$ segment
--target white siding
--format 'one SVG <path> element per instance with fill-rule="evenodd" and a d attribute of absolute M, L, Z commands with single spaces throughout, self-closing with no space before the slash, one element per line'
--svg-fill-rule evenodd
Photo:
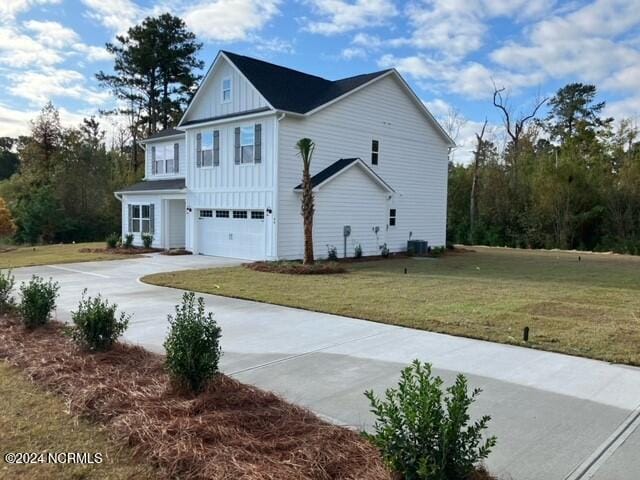
<path fill-rule="evenodd" d="M 184 121 L 190 121 L 208 118 L 267 107 L 267 103 L 260 93 L 224 58 L 220 58 L 215 68 L 200 88 L 195 101 L 191 107 Z M 232 82 L 232 100 L 226 103 L 222 103 L 222 80 L 226 78 L 230 78 Z"/>
<path fill-rule="evenodd" d="M 276 115 L 271 115 L 240 121 L 231 121 L 217 125 L 191 129 L 187 131 L 187 145 L 188 159 L 186 183 L 187 189 L 187 207 L 193 210 L 187 217 L 187 248 L 198 252 L 195 230 L 197 227 L 196 210 L 201 208 L 212 209 L 251 209 L 260 210 L 275 209 L 275 197 L 274 193 L 276 186 L 277 126 Z M 261 152 L 261 162 L 257 164 L 234 164 L 234 131 L 236 127 L 253 126 L 258 123 L 262 125 Z M 196 133 L 214 130 L 220 130 L 220 162 L 219 166 L 197 168 L 196 163 Z M 275 232 L 273 215 L 267 214 L 265 218 L 265 249 L 268 258 L 275 258 Z"/>
<path fill-rule="evenodd" d="M 347 225 L 351 226 L 351 234 L 347 239 L 347 256 L 353 257 L 356 245 L 360 244 L 364 255 L 379 255 L 379 246 L 385 243 L 385 233 L 387 202 L 388 193 L 357 165 L 336 177 L 320 189 L 315 196 L 314 235 L 314 251 L 317 258 L 327 257 L 328 245 L 336 246 L 339 257 L 344 257 L 344 246 L 343 227 Z M 298 246 L 298 251 L 289 253 L 288 258 L 300 258 L 303 254 L 303 232 L 301 228 L 297 230 L 295 242 Z M 377 225 L 379 232 L 377 237 L 374 229 Z"/>
<path fill-rule="evenodd" d="M 173 137 L 175 138 L 147 142 L 145 146 L 145 178 L 151 180 L 167 179 L 185 177 L 185 166 L 187 159 L 184 137 Z M 177 173 L 165 174 L 153 174 L 152 165 L 152 146 L 160 147 L 161 146 L 169 146 L 171 149 L 175 143 L 179 143 L 179 170 Z"/>
<path fill-rule="evenodd" d="M 413 239 L 427 240 L 430 245 L 444 245 L 446 233 L 446 212 L 448 149 L 446 142 L 403 89 L 397 79 L 388 76 L 305 119 L 286 117 L 280 121 L 279 132 L 278 184 L 279 188 L 278 257 L 289 258 L 301 255 L 302 219 L 300 213 L 300 199 L 293 189 L 301 181 L 301 161 L 295 150 L 296 141 L 303 137 L 310 137 L 316 144 L 312 165 L 312 175 L 341 158 L 360 157 L 369 165 L 372 138 L 380 141 L 379 166 L 371 166 L 396 192 L 388 207 L 397 209 L 397 226 L 387 228 L 387 223 L 381 226 L 381 232 L 386 232 L 386 242 L 391 251 L 403 251 L 411 233 Z M 320 227 L 314 230 L 323 239 L 325 234 Z"/>
<path fill-rule="evenodd" d="M 128 204 L 135 204 L 145 205 L 154 204 L 154 236 L 152 246 L 157 248 L 161 248 L 163 244 L 162 231 L 163 231 L 162 218 L 162 204 L 161 197 L 154 195 L 140 195 L 132 194 L 130 195 L 123 195 L 122 204 L 122 237 L 129 233 L 128 226 Z M 134 245 L 138 246 L 142 246 L 141 234 L 137 233 L 134 233 Z"/>

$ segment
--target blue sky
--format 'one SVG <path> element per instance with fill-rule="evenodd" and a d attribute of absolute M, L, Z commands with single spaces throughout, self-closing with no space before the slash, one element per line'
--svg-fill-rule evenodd
<path fill-rule="evenodd" d="M 64 123 L 70 125 L 113 104 L 113 98 L 96 84 L 94 73 L 110 69 L 112 62 L 103 45 L 144 17 L 168 11 L 181 16 L 204 44 L 200 55 L 208 66 L 220 48 L 256 57 L 333 79 L 391 67 L 397 68 L 436 116 L 445 119 L 453 109 L 465 120 L 458 136 L 457 161 L 467 160 L 474 133 L 486 117 L 493 126 L 498 140 L 500 117 L 491 104 L 492 84 L 507 88 L 513 112 L 526 111 L 537 98 L 549 96 L 562 85 L 574 81 L 595 83 L 612 116 L 638 118 L 640 111 L 640 0 L 559 1 L 553 0 L 341 0 L 178 0 L 166 1 L 134 0 L 1 0 L 0 5 L 0 135 L 17 135 L 26 132 L 28 122 L 49 98 L 60 108 Z"/>

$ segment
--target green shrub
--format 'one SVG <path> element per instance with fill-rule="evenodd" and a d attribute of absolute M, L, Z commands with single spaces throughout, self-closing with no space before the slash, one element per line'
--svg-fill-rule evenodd
<path fill-rule="evenodd" d="M 116 314 L 117 304 L 111 304 L 99 295 L 93 298 L 88 296 L 85 288 L 77 310 L 71 313 L 74 326 L 69 331 L 74 341 L 84 348 L 93 351 L 102 351 L 109 350 L 118 338 L 128 327 L 130 317 L 121 312 L 119 318 Z"/>
<path fill-rule="evenodd" d="M 387 258 L 389 257 L 390 253 L 390 252 L 386 243 L 385 243 L 379 247 L 381 254 L 382 257 Z"/>
<path fill-rule="evenodd" d="M 471 425 L 468 410 L 481 390 L 477 389 L 469 394 L 466 377 L 458 375 L 454 384 L 444 391 L 442 378 L 432 376 L 431 365 L 415 360 L 412 364 L 403 370 L 398 387 L 387 389 L 384 400 L 376 397 L 372 391 L 365 392 L 376 418 L 374 435 L 367 435 L 380 450 L 386 462 L 405 479 L 416 480 L 463 480 L 469 478 L 478 466 L 478 462 L 486 458 L 496 443 L 496 437 L 490 437 L 483 441 L 483 433 L 491 417 L 485 415 Z"/>
<path fill-rule="evenodd" d="M 357 244 L 354 249 L 354 257 L 357 258 L 361 258 L 362 256 L 362 248 L 361 244 Z"/>
<path fill-rule="evenodd" d="M 149 233 L 142 233 L 142 235 L 141 236 L 144 248 L 151 248 L 153 241 L 153 235 Z"/>
<path fill-rule="evenodd" d="M 15 283 L 15 279 L 10 269 L 5 272 L 0 271 L 0 313 L 5 313 L 11 311 L 15 305 L 15 301 L 12 295 L 12 293 Z"/>
<path fill-rule="evenodd" d="M 171 378 L 177 385 L 188 388 L 193 392 L 200 392 L 217 373 L 221 350 L 220 345 L 221 329 L 214 320 L 212 313 L 205 314 L 204 299 L 199 297 L 196 304 L 194 292 L 187 292 L 183 296 L 181 305 L 176 305 L 176 315 L 168 317 L 170 328 L 168 336 L 164 343 L 164 347 L 166 351 L 166 365 Z"/>
<path fill-rule="evenodd" d="M 23 282 L 20 287 L 21 297 L 21 302 L 19 308 L 24 323 L 27 328 L 34 328 L 46 324 L 49 320 L 52 312 L 55 307 L 55 303 L 58 296 L 59 288 L 59 284 L 51 279 L 45 282 L 41 277 L 34 275 L 28 283 Z"/>
<path fill-rule="evenodd" d="M 430 252 L 431 256 L 437 257 L 442 256 L 445 252 L 445 247 L 443 246 L 435 246 L 437 247 L 432 247 L 430 248 Z"/>
<path fill-rule="evenodd" d="M 124 237 L 123 242 L 123 246 L 126 248 L 132 248 L 134 239 L 134 235 L 132 234 L 126 234 Z"/>
<path fill-rule="evenodd" d="M 107 247 L 112 249 L 117 247 L 117 246 L 120 241 L 120 237 L 117 233 L 113 233 L 109 235 L 108 235 L 106 239 L 106 243 Z"/>
<path fill-rule="evenodd" d="M 328 260 L 332 261 L 336 261 L 338 258 L 337 248 L 335 246 L 331 245 L 327 245 L 328 256 Z"/>

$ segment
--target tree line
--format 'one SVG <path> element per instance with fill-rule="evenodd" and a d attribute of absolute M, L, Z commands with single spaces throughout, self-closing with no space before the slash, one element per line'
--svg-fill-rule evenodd
<path fill-rule="evenodd" d="M 115 108 L 99 112 L 103 118 L 114 117 L 119 124 L 106 146 L 105 132 L 97 119 L 93 117 L 86 119 L 78 127 L 64 128 L 61 124 L 58 110 L 49 102 L 31 123 L 29 134 L 18 138 L 0 137 L 0 236 L 20 243 L 59 242 L 101 240 L 113 232 L 120 232 L 121 207 L 112 192 L 144 177 L 144 152 L 139 144 L 139 140 L 162 129 L 176 126 L 185 107 L 193 95 L 201 76 L 197 73 L 204 65 L 196 56 L 202 46 L 180 18 L 167 14 L 154 17 L 149 17 L 129 29 L 125 35 L 118 35 L 113 43 L 106 43 L 106 48 L 114 57 L 113 73 L 97 72 L 96 77 L 100 84 L 112 92 L 117 102 Z"/>
<path fill-rule="evenodd" d="M 503 132 L 491 132 L 486 123 L 477 133 L 472 162 L 467 165 L 449 164 L 447 240 L 451 242 L 533 248 L 570 248 L 606 250 L 640 254 L 640 138 L 637 126 L 628 119 L 617 122 L 603 116 L 605 103 L 597 101 L 596 86 L 573 83 L 561 88 L 552 98 L 536 101 L 529 112 L 515 115 L 503 88 L 494 88 L 493 105 L 504 120 Z M 105 134 L 97 118 L 85 119 L 79 127 L 62 128 L 57 109 L 49 103 L 31 123 L 30 134 L 16 138 L 0 138 L 0 236 L 12 235 L 13 240 L 27 243 L 96 240 L 120 229 L 120 204 L 113 196 L 113 191 L 144 177 L 144 153 L 139 144 L 139 140 L 164 128 L 175 126 L 196 90 L 204 63 L 197 57 L 202 46 L 180 18 L 165 14 L 143 20 L 105 46 L 114 56 L 113 72 L 98 72 L 95 78 L 117 98 L 116 108 L 100 112 L 103 118 L 116 117 L 120 125 L 105 146 Z M 502 133 L 506 140 L 501 147 L 494 134 Z M 445 126 L 451 131 L 457 130 L 455 118 Z"/>
<path fill-rule="evenodd" d="M 597 101 L 597 88 L 593 85 L 571 83 L 559 89 L 552 98 L 539 100 L 530 112 L 516 116 L 503 96 L 504 89 L 494 89 L 493 104 L 502 117 L 506 140 L 504 148 L 499 149 L 496 140 L 488 135 L 486 122 L 477 135 L 471 163 L 467 165 L 450 164 L 449 181 L 447 238 L 450 242 L 528 248 L 552 248 L 614 251 L 624 253 L 640 254 L 640 137 L 637 125 L 626 119 L 617 122 L 603 116 L 605 102 Z M 543 118 L 537 114 L 544 104 L 548 112 Z"/>

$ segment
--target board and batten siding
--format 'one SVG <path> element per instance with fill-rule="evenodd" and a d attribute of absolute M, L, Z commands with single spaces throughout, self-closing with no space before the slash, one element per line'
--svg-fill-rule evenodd
<path fill-rule="evenodd" d="M 448 163 L 448 144 L 432 122 L 421 111 L 394 76 L 389 75 L 308 117 L 298 118 L 287 116 L 279 122 L 278 195 L 278 258 L 301 258 L 303 253 L 303 235 L 299 196 L 292 189 L 301 182 L 302 164 L 294 146 L 301 137 L 310 137 L 316 145 L 311 167 L 313 175 L 341 158 L 360 157 L 396 191 L 385 210 L 385 223 L 380 226 L 380 244 L 386 243 L 392 252 L 405 251 L 408 238 L 427 240 L 431 246 L 444 245 L 446 240 L 446 210 Z M 373 139 L 379 140 L 379 165 L 371 166 L 371 144 Z M 388 211 L 391 207 L 397 209 L 397 223 L 395 227 L 388 226 Z M 325 226 L 319 225 L 314 228 L 314 235 L 324 238 L 329 233 L 322 231 Z M 370 217 L 367 221 L 372 229 L 379 220 Z"/>
<path fill-rule="evenodd" d="M 185 176 L 186 153 L 184 136 L 180 137 L 177 136 L 170 139 L 159 139 L 155 141 L 148 141 L 145 145 L 145 179 L 151 180 L 155 180 L 176 178 L 180 178 Z M 172 148 L 175 143 L 179 143 L 179 171 L 176 173 L 164 174 L 154 174 L 152 167 L 152 147 L 167 146 Z"/>
<path fill-rule="evenodd" d="M 226 59 L 221 57 L 211 75 L 205 79 L 193 104 L 190 108 L 184 120 L 185 122 L 225 115 L 262 108 L 268 106 L 266 100 Z M 232 88 L 231 101 L 222 102 L 222 80 L 229 77 L 232 82 Z"/>
<path fill-rule="evenodd" d="M 276 159 L 278 142 L 277 123 L 275 113 L 269 115 L 188 129 L 186 141 L 188 156 L 186 184 L 187 188 L 187 207 L 192 210 L 187 216 L 187 247 L 197 253 L 196 237 L 198 209 L 214 209 L 275 210 L 276 166 Z M 261 125 L 261 163 L 234 164 L 234 132 L 236 127 Z M 218 166 L 204 167 L 197 167 L 196 156 L 196 134 L 214 130 L 219 130 L 220 152 L 220 161 Z M 275 258 L 275 240 L 274 215 L 265 214 L 265 249 L 267 258 Z"/>

